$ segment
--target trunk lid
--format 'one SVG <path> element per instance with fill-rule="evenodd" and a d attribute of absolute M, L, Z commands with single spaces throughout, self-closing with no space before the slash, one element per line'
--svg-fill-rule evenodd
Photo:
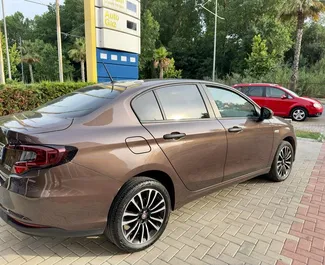
<path fill-rule="evenodd" d="M 73 118 L 62 118 L 57 115 L 51 114 L 45 114 L 37 112 L 24 112 L 22 113 L 1 117 L 0 118 L 0 186 L 2 185 L 10 173 L 13 165 L 19 158 L 20 153 L 15 150 L 6 148 L 6 145 L 27 144 L 31 144 L 36 143 L 34 135 L 38 134 L 64 130 L 70 127 L 73 121 Z"/>
<path fill-rule="evenodd" d="M 45 132 L 59 131 L 67 129 L 72 124 L 73 120 L 72 118 L 62 118 L 57 115 L 53 114 L 45 114 L 37 112 L 25 112 L 6 116 L 0 118 L 0 127 L 5 129 L 22 133 L 30 134 L 47 133 Z"/>

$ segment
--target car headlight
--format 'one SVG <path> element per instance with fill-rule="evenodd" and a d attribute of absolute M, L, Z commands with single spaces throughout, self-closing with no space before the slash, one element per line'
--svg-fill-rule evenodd
<path fill-rule="evenodd" d="M 314 103 L 313 106 L 318 109 L 322 109 L 323 106 L 319 103 Z"/>

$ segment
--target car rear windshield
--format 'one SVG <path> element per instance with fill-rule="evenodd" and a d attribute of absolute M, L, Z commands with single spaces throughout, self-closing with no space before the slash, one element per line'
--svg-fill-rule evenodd
<path fill-rule="evenodd" d="M 109 103 L 124 91 L 124 89 L 116 88 L 116 86 L 113 90 L 111 85 L 96 85 L 83 88 L 74 92 L 58 98 L 36 109 L 35 111 L 40 113 L 49 114 L 53 114 L 61 116 L 65 118 L 70 118 L 81 117 L 87 115 L 105 105 Z"/>

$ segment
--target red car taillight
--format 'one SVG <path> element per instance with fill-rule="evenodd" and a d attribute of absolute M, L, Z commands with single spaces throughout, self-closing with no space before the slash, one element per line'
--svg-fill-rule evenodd
<path fill-rule="evenodd" d="M 22 145 L 10 145 L 5 148 L 9 149 L 14 150 L 16 154 L 15 157 L 15 161 L 12 167 L 12 173 L 20 175 L 27 172 L 31 169 L 39 169 L 51 167 L 71 161 L 75 155 L 78 149 L 71 147 L 50 147 L 44 146 Z"/>

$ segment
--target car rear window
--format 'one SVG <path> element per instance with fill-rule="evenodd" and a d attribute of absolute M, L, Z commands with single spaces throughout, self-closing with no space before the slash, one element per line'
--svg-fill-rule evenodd
<path fill-rule="evenodd" d="M 124 91 L 124 89 L 112 89 L 112 85 L 96 85 L 83 88 L 74 92 L 58 98 L 36 109 L 35 111 L 40 113 L 53 114 L 59 115 L 66 118 L 72 118 L 79 117 L 87 115 L 105 105 L 109 103 Z"/>

